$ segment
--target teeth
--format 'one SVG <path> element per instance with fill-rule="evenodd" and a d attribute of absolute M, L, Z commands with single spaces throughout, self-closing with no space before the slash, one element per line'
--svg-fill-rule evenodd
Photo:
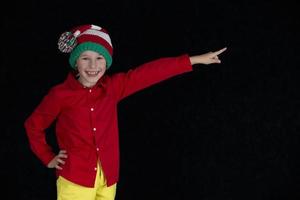
<path fill-rule="evenodd" d="M 98 74 L 98 71 L 88 71 L 87 74 L 91 75 L 95 75 Z"/>

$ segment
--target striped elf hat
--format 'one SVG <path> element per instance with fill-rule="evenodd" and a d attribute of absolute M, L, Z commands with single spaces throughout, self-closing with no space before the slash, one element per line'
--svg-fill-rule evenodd
<path fill-rule="evenodd" d="M 76 27 L 69 31 L 62 33 L 58 41 L 58 49 L 62 52 L 66 53 L 70 53 L 69 62 L 72 68 L 75 69 L 76 60 L 77 60 L 81 53 L 87 50 L 95 51 L 104 56 L 106 61 L 107 69 L 111 66 L 112 62 L 113 47 L 111 41 L 110 37 L 108 33 L 105 29 L 95 25 L 83 25 Z"/>

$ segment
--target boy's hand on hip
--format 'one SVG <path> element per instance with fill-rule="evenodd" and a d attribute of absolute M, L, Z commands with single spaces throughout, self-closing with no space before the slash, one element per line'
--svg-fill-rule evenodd
<path fill-rule="evenodd" d="M 67 158 L 67 154 L 66 150 L 60 150 L 58 154 L 48 163 L 47 167 L 50 168 L 55 168 L 59 170 L 63 169 L 62 168 L 62 165 L 66 164 L 65 163 L 64 159 Z"/>

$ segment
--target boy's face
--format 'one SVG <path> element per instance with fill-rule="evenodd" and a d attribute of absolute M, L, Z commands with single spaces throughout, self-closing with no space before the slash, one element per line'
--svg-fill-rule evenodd
<path fill-rule="evenodd" d="M 91 87 L 95 85 L 99 79 L 103 76 L 106 70 L 106 61 L 104 57 L 98 53 L 93 51 L 84 51 L 79 57 L 77 60 L 77 69 L 79 73 L 79 79 L 78 79 L 81 84 L 87 87 Z"/>

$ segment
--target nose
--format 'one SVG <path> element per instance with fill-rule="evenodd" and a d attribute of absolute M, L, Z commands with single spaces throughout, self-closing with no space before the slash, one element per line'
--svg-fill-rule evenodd
<path fill-rule="evenodd" d="M 93 58 L 90 62 L 90 66 L 89 64 L 90 68 L 96 68 L 96 64 L 97 66 L 96 60 L 93 60 Z"/>

